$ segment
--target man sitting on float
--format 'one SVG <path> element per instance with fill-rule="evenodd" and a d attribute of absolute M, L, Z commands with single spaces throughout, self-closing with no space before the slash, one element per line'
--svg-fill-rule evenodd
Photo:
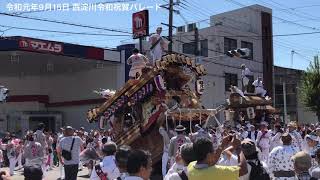
<path fill-rule="evenodd" d="M 257 95 L 261 95 L 261 97 L 265 97 L 265 96 L 267 92 L 264 88 L 263 85 L 262 77 L 258 77 L 252 84 L 255 88 L 255 94 Z"/>

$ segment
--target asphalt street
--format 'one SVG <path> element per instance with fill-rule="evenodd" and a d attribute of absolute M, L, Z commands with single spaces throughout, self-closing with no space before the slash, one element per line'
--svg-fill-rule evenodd
<path fill-rule="evenodd" d="M 47 172 L 46 172 L 44 180 L 59 180 L 60 176 L 60 172 L 58 167 L 54 168 L 54 169 Z M 85 168 L 81 171 L 79 171 L 77 180 L 87 180 L 90 178 L 87 176 L 88 172 L 86 168 Z M 12 180 L 24 180 L 23 172 L 22 168 L 21 170 L 15 171 L 16 175 L 10 177 L 11 179 Z M 7 168 L 1 168 L 1 170 L 4 170 L 8 172 L 10 170 Z"/>

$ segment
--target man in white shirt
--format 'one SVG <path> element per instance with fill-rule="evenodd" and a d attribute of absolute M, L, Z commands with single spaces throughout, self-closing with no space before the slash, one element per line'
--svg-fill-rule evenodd
<path fill-rule="evenodd" d="M 265 96 L 267 92 L 264 88 L 263 85 L 262 77 L 258 77 L 252 84 L 255 88 L 255 94 L 257 95 L 261 95 L 261 97 L 265 97 Z"/>
<path fill-rule="evenodd" d="M 177 133 L 178 134 L 170 139 L 169 150 L 168 154 L 169 156 L 170 161 L 170 165 L 172 165 L 177 152 L 182 145 L 186 143 L 191 143 L 191 142 L 190 138 L 185 135 L 184 136 L 184 131 L 187 129 L 183 126 L 181 125 L 177 125 L 179 126 L 176 126 L 175 130 Z"/>
<path fill-rule="evenodd" d="M 250 131 L 248 131 L 248 135 L 247 138 L 254 142 L 256 142 L 258 131 L 257 132 L 254 125 L 250 125 Z"/>
<path fill-rule="evenodd" d="M 102 148 L 102 152 L 104 155 L 104 157 L 102 161 L 97 165 L 94 168 L 91 175 L 90 180 L 99 180 L 101 179 L 100 176 L 103 175 L 107 177 L 107 179 L 115 179 L 120 176 L 120 172 L 115 162 L 115 155 L 117 148 L 116 144 L 112 142 L 107 142 L 109 143 L 104 144 Z M 100 171 L 98 170 L 102 170 L 101 174 L 97 173 Z"/>
<path fill-rule="evenodd" d="M 39 142 L 43 148 L 48 148 L 47 147 L 46 137 L 45 135 L 43 131 L 44 131 L 45 125 L 43 123 L 39 123 L 38 128 L 34 134 L 35 135 L 34 138 L 35 142 Z M 45 150 L 47 149 L 43 149 Z"/>
<path fill-rule="evenodd" d="M 271 144 L 270 151 L 272 151 L 272 149 L 278 146 L 281 146 L 282 144 L 281 137 L 283 133 L 283 131 L 280 124 L 275 124 L 274 127 L 274 129 L 272 133 Z"/>
<path fill-rule="evenodd" d="M 262 129 L 258 132 L 257 139 L 257 146 L 260 148 L 261 152 L 260 157 L 261 161 L 267 162 L 268 160 L 269 153 L 271 140 L 271 132 L 272 131 L 268 130 L 268 125 L 267 123 L 263 121 L 260 126 L 261 128 Z"/>
<path fill-rule="evenodd" d="M 242 91 L 245 93 L 247 93 L 247 87 L 250 80 L 249 80 L 248 76 L 252 76 L 254 74 L 249 70 L 251 69 L 247 68 L 245 64 L 242 64 L 241 66 L 242 72 L 241 70 L 242 85 Z"/>
<path fill-rule="evenodd" d="M 44 155 L 44 151 L 42 146 L 39 142 L 35 142 L 34 139 L 34 134 L 31 132 L 29 132 L 26 137 L 26 140 L 27 142 L 24 148 L 24 153 L 23 155 L 26 161 L 25 163 L 24 172 L 25 179 L 42 179 L 43 173 L 41 166 L 43 165 Z"/>
<path fill-rule="evenodd" d="M 74 130 L 71 126 L 67 126 L 65 129 L 65 136 L 61 139 L 57 148 L 57 152 L 60 163 L 65 166 L 64 167 L 65 175 L 65 179 L 72 180 L 76 180 L 77 178 L 78 169 L 80 161 L 80 153 L 83 149 L 83 142 L 80 137 L 76 136 L 74 136 Z M 71 159 L 70 159 L 66 156 L 62 156 L 63 149 L 65 152 L 67 151 L 71 153 Z"/>
<path fill-rule="evenodd" d="M 138 79 L 142 74 L 142 69 L 144 69 L 149 63 L 149 61 L 143 54 L 139 53 L 139 50 L 135 48 L 134 48 L 132 52 L 134 53 L 128 58 L 127 63 L 128 65 L 132 65 L 131 66 L 129 73 L 129 77 L 133 79 Z"/>
<path fill-rule="evenodd" d="M 156 33 L 150 36 L 150 39 L 149 39 L 151 46 L 150 50 L 151 50 L 152 59 L 153 63 L 157 60 L 161 59 L 163 52 L 165 43 L 164 40 L 161 35 L 162 29 L 162 27 L 158 27 L 156 30 Z"/>

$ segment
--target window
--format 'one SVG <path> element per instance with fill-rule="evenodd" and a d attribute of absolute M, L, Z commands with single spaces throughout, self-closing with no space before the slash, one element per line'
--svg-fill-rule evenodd
<path fill-rule="evenodd" d="M 194 54 L 195 50 L 195 42 L 190 42 L 192 43 L 184 43 L 183 46 L 183 53 L 188 54 Z"/>
<path fill-rule="evenodd" d="M 283 99 L 283 95 L 276 94 L 275 97 L 275 102 L 278 107 L 281 107 L 284 103 Z"/>
<path fill-rule="evenodd" d="M 296 106 L 297 102 L 297 100 L 295 94 L 290 94 L 288 95 L 287 93 L 286 97 L 287 105 Z"/>
<path fill-rule="evenodd" d="M 205 40 L 201 40 L 200 43 L 200 55 L 206 57 L 208 57 L 208 40 L 207 39 Z"/>
<path fill-rule="evenodd" d="M 289 94 L 294 94 L 298 93 L 296 92 L 297 90 L 296 86 L 297 88 L 297 84 L 286 84 L 286 93 Z"/>
<path fill-rule="evenodd" d="M 238 79 L 237 74 L 225 73 L 225 91 L 230 91 L 230 89 L 229 89 L 231 85 L 236 86 L 238 86 Z"/>
<path fill-rule="evenodd" d="M 226 53 L 228 51 L 237 49 L 237 40 L 229 38 L 226 38 L 225 36 L 224 41 L 224 52 Z"/>
<path fill-rule="evenodd" d="M 248 59 L 252 60 L 253 58 L 253 43 L 244 41 L 241 41 L 241 48 L 246 48 L 250 49 L 250 55 L 247 57 L 243 57 L 244 59 Z"/>
<path fill-rule="evenodd" d="M 275 87 L 275 94 L 282 95 L 283 93 L 283 86 L 280 84 L 276 84 Z"/>

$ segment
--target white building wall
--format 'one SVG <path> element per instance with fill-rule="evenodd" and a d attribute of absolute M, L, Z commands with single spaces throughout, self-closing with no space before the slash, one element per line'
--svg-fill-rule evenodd
<path fill-rule="evenodd" d="M 10 89 L 10 95 L 48 95 L 50 103 L 94 99 L 102 98 L 91 91 L 101 88 L 117 90 L 125 83 L 124 66 L 119 63 L 111 63 L 106 63 L 102 69 L 93 69 L 86 71 L 46 76 L 35 76 L 13 77 L 0 76 L 0 81 L 1 83 Z M 47 108 L 44 104 L 36 102 L 8 102 L 0 105 L 0 115 L 5 121 L 15 114 L 25 111 L 57 111 L 62 113 L 63 125 L 71 125 L 78 128 L 82 126 L 87 127 L 97 127 L 97 124 L 90 125 L 86 120 L 86 113 L 89 109 L 98 105 L 99 104 L 56 107 Z M 4 122 L 0 127 L 5 126 L 6 122 Z M 5 129 L 0 130 L 0 131 L 4 131 Z"/>
<path fill-rule="evenodd" d="M 199 40 L 203 40 L 208 39 L 208 57 L 200 57 L 207 70 L 208 74 L 204 79 L 207 86 L 204 94 L 202 97 L 202 101 L 205 107 L 215 107 L 224 102 L 229 93 L 225 89 L 225 73 L 230 73 L 237 74 L 238 78 L 238 87 L 241 87 L 241 64 L 245 64 L 254 74 L 254 78 L 263 75 L 262 39 L 257 36 L 261 35 L 261 18 L 260 14 L 262 10 L 271 13 L 271 9 L 256 5 L 251 7 L 243 8 L 212 16 L 211 18 L 211 26 L 203 29 L 199 29 Z M 232 38 L 237 40 L 237 48 L 241 48 L 241 41 L 244 41 L 253 43 L 253 60 L 241 59 L 243 58 L 220 57 L 224 51 L 224 37 Z M 182 53 L 183 51 L 183 43 L 186 43 L 194 41 L 194 31 L 190 32 L 179 32 L 174 36 L 173 50 Z M 259 9 L 256 11 L 251 11 L 250 8 Z M 219 25 L 215 25 L 220 22 L 223 22 Z M 235 23 L 240 22 L 242 23 Z"/>

